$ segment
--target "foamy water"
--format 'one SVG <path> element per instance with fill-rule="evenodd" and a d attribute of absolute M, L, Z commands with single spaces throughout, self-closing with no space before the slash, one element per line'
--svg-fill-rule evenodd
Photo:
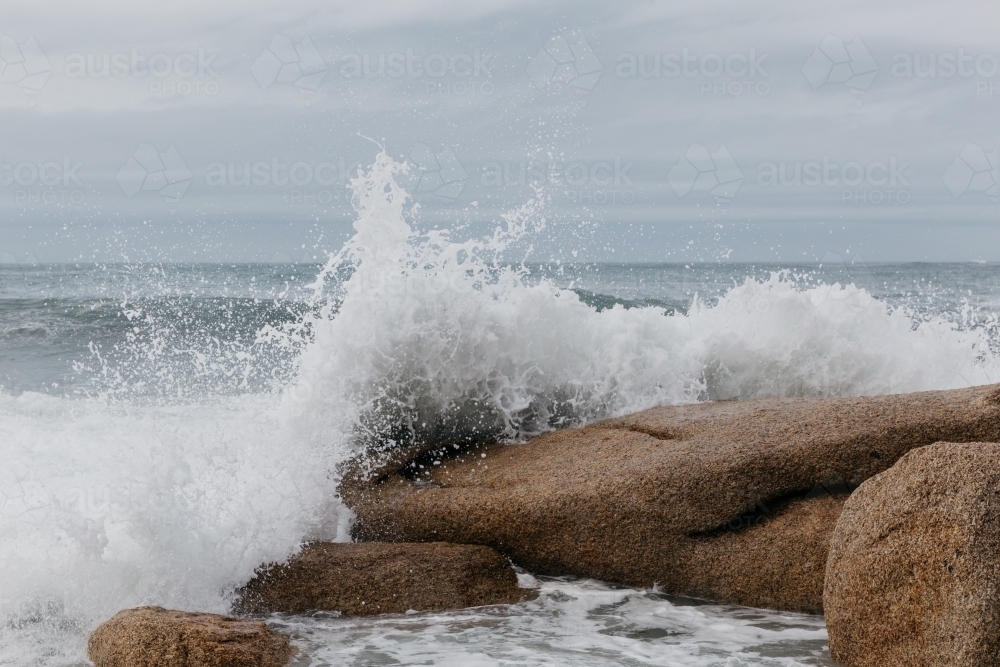
<path fill-rule="evenodd" d="M 275 616 L 271 625 L 292 637 L 303 658 L 300 664 L 318 667 L 351 664 L 442 665 L 456 667 L 498 665 L 549 665 L 553 667 L 676 665 L 715 667 L 833 665 L 826 649 L 826 631 L 820 617 L 699 603 L 646 590 L 617 589 L 589 580 L 528 579 L 524 584 L 541 589 L 538 600 L 517 605 L 479 608 L 452 612 L 386 616 L 363 619 L 319 615 L 308 618 Z"/>
<path fill-rule="evenodd" d="M 74 364 L 81 377 L 74 392 L 0 390 L 0 560 L 6 573 L 0 588 L 0 664 L 84 665 L 87 632 L 119 609 L 144 604 L 217 612 L 227 611 L 231 594 L 262 562 L 283 560 L 308 539 L 346 540 L 352 517 L 336 498 L 336 466 L 361 447 L 455 434 L 521 439 L 546 430 L 667 403 L 758 396 L 836 396 L 903 392 L 990 383 L 1000 377 L 991 313 L 913 314 L 850 283 L 811 284 L 785 273 L 745 278 L 716 299 L 702 296 L 679 310 L 656 306 L 594 308 L 578 292 L 509 260 L 509 250 L 545 224 L 537 201 L 509 214 L 489 238 L 455 241 L 447 231 L 415 233 L 407 221 L 406 194 L 395 182 L 402 167 L 382 153 L 369 172 L 355 181 L 356 236 L 320 270 L 308 289 L 285 290 L 270 300 L 289 317 L 263 317 L 251 336 L 226 340 L 227 319 L 213 320 L 216 330 L 192 340 L 186 300 L 159 310 L 134 299 L 111 303 L 128 317 L 119 343 L 94 344 Z M 813 618 L 676 604 L 651 592 L 613 590 L 591 582 L 547 581 L 539 601 L 508 608 L 363 620 L 276 618 L 273 623 L 296 634 L 301 664 L 384 662 L 454 664 L 823 664 L 823 625 Z M 261 299 L 244 296 L 224 308 L 258 308 Z M 35 335 L 20 325 L 4 330 L 3 336 Z"/>

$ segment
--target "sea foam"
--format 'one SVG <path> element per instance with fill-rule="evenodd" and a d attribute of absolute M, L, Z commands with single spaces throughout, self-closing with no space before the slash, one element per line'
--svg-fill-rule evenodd
<path fill-rule="evenodd" d="M 285 559 L 307 539 L 349 540 L 351 513 L 336 499 L 337 466 L 363 447 L 445 437 L 497 437 L 518 441 L 544 431 L 654 406 L 711 399 L 765 396 L 841 396 L 939 389 L 990 383 L 999 376 L 987 331 L 933 318 L 917 321 L 853 285 L 801 286 L 782 272 L 735 286 L 714 304 L 694 300 L 687 312 L 617 306 L 599 311 L 510 258 L 511 249 L 544 225 L 541 202 L 532 200 L 503 218 L 488 238 L 456 240 L 446 231 L 415 232 L 408 223 L 407 196 L 395 179 L 406 167 L 381 153 L 370 170 L 353 181 L 357 233 L 317 276 L 306 316 L 294 327 L 262 327 L 256 345 L 296 349 L 294 379 L 272 393 L 194 396 L 172 390 L 156 401 L 113 398 L 57 398 L 35 393 L 0 393 L 0 557 L 6 573 L 0 595 L 0 664 L 78 664 L 90 629 L 120 608 L 144 604 L 223 612 L 231 594 L 261 563 Z"/>

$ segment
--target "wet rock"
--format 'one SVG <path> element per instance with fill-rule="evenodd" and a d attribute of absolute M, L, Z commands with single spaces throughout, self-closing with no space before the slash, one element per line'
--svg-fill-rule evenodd
<path fill-rule="evenodd" d="M 273 631 L 264 623 L 210 614 L 175 611 L 157 607 L 141 607 L 122 611 L 96 629 L 89 639 L 88 654 L 95 667 L 284 667 L 288 662 L 293 652 L 287 639 Z"/>
<path fill-rule="evenodd" d="M 836 528 L 828 563 L 824 598 L 832 658 L 849 666 L 968 667 L 1000 664 L 1000 445 L 991 443 L 939 443 L 907 453 L 894 467 L 865 482 L 850 498 Z"/>
<path fill-rule="evenodd" d="M 863 398 L 815 399 L 765 399 L 657 408 L 626 417 L 548 434 L 521 445 L 496 445 L 430 461 L 380 471 L 379 478 L 348 471 L 340 492 L 358 516 L 355 535 L 360 539 L 391 541 L 442 541 L 490 545 L 533 573 L 586 576 L 636 586 L 659 585 L 664 591 L 730 603 L 820 612 L 828 544 L 844 499 L 858 484 L 889 467 L 908 450 L 938 441 L 1000 440 L 1000 387 L 990 387 Z"/>
<path fill-rule="evenodd" d="M 364 615 L 432 610 L 443 610 L 495 604 L 509 604 L 536 597 L 534 590 L 518 588 L 517 578 L 507 559 L 486 546 L 437 543 L 364 543 L 350 544 L 314 543 L 307 546 L 287 563 L 264 568 L 241 590 L 235 608 L 239 613 L 265 613 L 276 612 L 303 613 L 316 610 L 333 611 L 351 615 Z"/>

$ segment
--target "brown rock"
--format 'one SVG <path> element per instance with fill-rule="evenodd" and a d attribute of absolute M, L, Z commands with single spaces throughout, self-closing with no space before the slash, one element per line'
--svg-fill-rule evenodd
<path fill-rule="evenodd" d="M 374 480 L 348 470 L 340 491 L 357 515 L 356 535 L 362 539 L 462 542 L 492 546 L 532 573 L 587 576 L 634 586 L 659 585 L 667 592 L 739 604 L 795 610 L 821 611 L 827 546 L 838 516 L 838 500 L 804 499 L 820 483 L 838 496 L 890 466 L 908 450 L 938 441 L 1000 440 L 1000 387 L 989 387 L 864 398 L 814 399 L 765 399 L 657 408 L 630 416 L 548 434 L 523 445 L 494 445 L 434 464 L 432 455 Z"/>
<path fill-rule="evenodd" d="M 768 507 L 768 512 L 755 517 L 748 527 L 726 528 L 709 533 L 675 537 L 672 577 L 683 582 L 683 594 L 692 597 L 739 603 L 747 606 L 777 608 L 808 613 L 821 613 L 825 565 L 831 536 L 847 495 L 826 496 L 806 500 L 798 498 Z"/>
<path fill-rule="evenodd" d="M 533 590 L 519 588 L 516 575 L 506 559 L 494 550 L 484 546 L 440 543 L 371 543 L 349 544 L 315 543 L 307 546 L 287 564 L 266 567 L 238 593 L 239 599 L 234 608 L 241 613 L 264 613 L 277 612 L 302 613 L 315 610 L 336 611 L 351 615 L 364 615 L 405 612 L 409 610 L 442 610 L 496 604 L 508 604 L 534 598 L 536 594 Z"/>
<path fill-rule="evenodd" d="M 142 607 L 122 611 L 96 629 L 88 641 L 88 656 L 96 667 L 281 667 L 287 664 L 293 652 L 287 639 L 271 630 L 266 624 L 218 615 L 167 610 L 160 607 Z"/>
<path fill-rule="evenodd" d="M 939 443 L 907 453 L 894 467 L 865 482 L 849 499 L 835 531 L 828 563 L 824 598 L 832 658 L 853 667 L 977 667 L 1000 664 L 1000 445 L 991 443 Z"/>

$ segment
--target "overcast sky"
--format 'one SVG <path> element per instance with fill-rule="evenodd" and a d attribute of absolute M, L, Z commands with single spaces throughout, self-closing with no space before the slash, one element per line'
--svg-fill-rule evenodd
<path fill-rule="evenodd" d="M 997 148 L 1000 137 L 1000 7 L 994 2 L 700 2 L 536 3 L 509 1 L 331 2 L 317 0 L 161 2 L 4 0 L 0 28 L 0 260 L 299 261 L 338 247 L 349 234 L 352 215 L 345 182 L 378 151 L 369 136 L 414 166 L 408 185 L 419 205 L 415 225 L 455 227 L 457 234 L 477 234 L 540 190 L 546 201 L 547 229 L 534 240 L 534 258 L 640 261 L 817 261 L 831 253 L 874 261 L 1000 261 Z"/>

